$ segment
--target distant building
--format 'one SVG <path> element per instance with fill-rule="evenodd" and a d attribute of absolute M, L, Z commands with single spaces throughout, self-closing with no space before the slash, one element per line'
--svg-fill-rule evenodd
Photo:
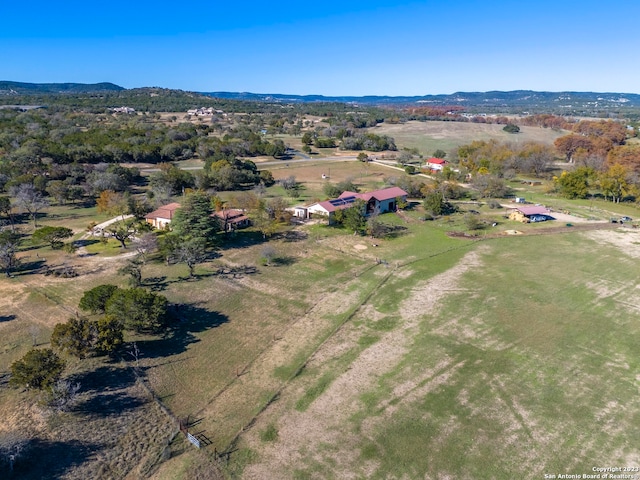
<path fill-rule="evenodd" d="M 215 113 L 223 113 L 223 111 L 221 110 L 216 110 L 211 107 L 199 107 L 201 108 L 191 109 L 187 111 L 187 115 L 194 116 L 211 116 Z"/>
<path fill-rule="evenodd" d="M 425 163 L 425 168 L 435 172 L 442 171 L 444 167 L 448 162 L 447 162 L 443 159 L 433 157 L 428 159 Z"/>
<path fill-rule="evenodd" d="M 118 107 L 110 109 L 115 113 L 120 113 L 131 114 L 136 112 L 136 110 L 130 107 L 126 107 L 125 106 L 121 107 Z"/>

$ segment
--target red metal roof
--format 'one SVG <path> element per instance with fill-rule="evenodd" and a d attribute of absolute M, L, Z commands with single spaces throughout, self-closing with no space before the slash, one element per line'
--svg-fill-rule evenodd
<path fill-rule="evenodd" d="M 535 215 L 545 215 L 550 213 L 550 212 L 546 207 L 542 206 L 531 206 L 529 207 L 516 207 L 516 209 L 524 215 L 526 216 Z"/>
<path fill-rule="evenodd" d="M 432 164 L 436 164 L 443 165 L 447 163 L 444 159 L 441 159 L 433 157 L 427 160 L 427 163 Z"/>
<path fill-rule="evenodd" d="M 408 195 L 405 191 L 398 187 L 392 187 L 370 192 L 363 194 L 361 194 L 363 199 L 367 201 L 371 198 L 374 198 L 379 201 L 383 201 L 398 197 L 405 197 Z M 366 195 L 368 198 L 364 199 Z"/>
<path fill-rule="evenodd" d="M 337 198 L 343 198 L 347 197 L 356 196 L 356 198 L 359 194 L 357 192 L 345 191 Z"/>
<path fill-rule="evenodd" d="M 378 201 L 384 201 L 399 197 L 405 197 L 409 194 L 397 186 L 387 188 L 365 193 L 358 193 L 346 191 L 341 194 L 337 199 L 347 199 L 353 197 L 357 199 L 361 199 L 368 203 L 372 197 Z M 326 211 L 331 212 L 347 208 L 352 206 L 353 202 L 347 202 L 336 204 L 335 200 L 326 200 L 328 201 L 319 202 L 318 205 L 322 206 Z"/>

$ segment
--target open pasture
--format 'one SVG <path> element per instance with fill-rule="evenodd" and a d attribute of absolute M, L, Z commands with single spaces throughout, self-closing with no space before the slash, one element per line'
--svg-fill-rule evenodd
<path fill-rule="evenodd" d="M 591 473 L 592 466 L 608 464 L 638 466 L 638 450 L 635 443 L 640 406 L 637 396 L 638 359 L 634 352 L 640 335 L 635 257 L 640 253 L 636 231 L 507 238 L 455 246 L 397 266 L 385 283 L 374 290 L 347 323 L 313 355 L 305 367 L 242 438 L 243 445 L 255 452 L 254 463 L 245 468 L 245 478 L 542 478 L 545 473 Z M 636 237 L 636 242 L 618 240 L 629 235 Z M 604 244 L 602 235 L 612 240 Z"/>
<path fill-rule="evenodd" d="M 395 238 L 374 241 L 322 226 L 303 226 L 269 242 L 285 260 L 280 266 L 262 267 L 254 274 L 219 274 L 219 266 L 257 265 L 264 243 L 251 232 L 239 233 L 234 248 L 221 249 L 221 257 L 198 266 L 196 281 L 188 281 L 186 266 L 151 263 L 143 269 L 144 284 L 179 305 L 179 323 L 164 337 L 133 337 L 141 351 L 140 364 L 149 386 L 176 417 L 194 419 L 219 450 L 232 449 L 228 475 L 261 478 L 365 477 L 370 478 L 538 478 L 547 472 L 589 471 L 590 465 L 633 463 L 639 452 L 634 448 L 640 405 L 636 399 L 638 362 L 633 353 L 640 336 L 635 262 L 640 253 L 640 234 L 633 230 L 511 237 L 474 241 L 448 238 L 445 233 L 462 221 L 456 217 L 423 223 L 418 211 L 405 216 L 387 215 L 382 220 L 400 227 Z M 40 325 L 38 343 L 45 344 L 52 325 L 72 315 L 83 290 L 101 283 L 125 283 L 116 273 L 120 261 L 100 254 L 76 259 L 87 268 L 81 282 L 28 274 L 2 283 L 3 306 L 16 314 L 0 323 L 3 335 L 0 357 L 3 372 L 31 346 L 30 325 Z M 209 450 L 197 452 L 177 440 L 170 448 L 174 455 L 152 469 L 171 433 L 172 419 L 154 413 L 139 435 L 123 441 L 121 454 L 79 458 L 84 466 L 76 472 L 116 472 L 135 443 L 145 446 L 130 460 L 157 479 L 182 478 L 211 459 Z M 152 410 L 134 381 L 115 389 L 134 401 L 128 426 Z M 0 408 L 14 411 L 9 427 L 34 415 L 27 405 L 18 406 L 15 392 L 2 390 Z M 106 385 L 115 366 L 96 358 L 93 381 Z M 90 429 L 64 430 L 65 442 L 90 442 Z M 302 164 L 300 178 L 314 177 L 323 166 Z M 86 411 L 73 411 L 64 421 L 86 422 Z M 28 431 L 42 436 L 46 423 L 31 422 Z M 343 162 L 345 179 L 351 167 L 363 168 L 359 162 Z M 90 374 L 74 363 L 73 373 L 85 379 Z M 62 422 L 46 429 L 53 435 L 61 435 Z M 91 390 L 84 401 L 89 403 L 99 391 Z"/>
<path fill-rule="evenodd" d="M 475 140 L 496 140 L 500 142 L 509 142 L 522 143 L 532 141 L 552 145 L 555 139 L 568 133 L 544 128 L 522 126 L 519 134 L 510 134 L 502 130 L 504 125 L 461 122 L 430 121 L 426 122 L 411 121 L 403 124 L 391 124 L 383 123 L 369 130 L 374 133 L 393 137 L 398 148 L 416 148 L 423 156 L 429 156 L 437 149 L 443 150 L 450 155 L 457 147 L 470 143 Z"/>
<path fill-rule="evenodd" d="M 385 178 L 391 176 L 405 175 L 404 172 L 375 164 L 356 161 L 347 161 L 331 159 L 311 162 L 301 162 L 270 166 L 270 168 L 276 181 L 293 175 L 303 187 L 300 191 L 301 195 L 301 201 L 327 198 L 323 191 L 323 186 L 328 182 L 335 184 L 347 180 L 351 180 L 364 191 L 380 188 L 384 183 Z"/>

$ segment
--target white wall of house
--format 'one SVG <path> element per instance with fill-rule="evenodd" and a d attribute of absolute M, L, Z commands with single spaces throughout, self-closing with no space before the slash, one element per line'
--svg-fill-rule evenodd
<path fill-rule="evenodd" d="M 328 212 L 325 208 L 320 205 L 316 204 L 311 206 L 307 208 L 308 213 L 312 215 L 320 215 L 328 217 L 330 216 L 330 212 Z"/>
<path fill-rule="evenodd" d="M 171 223 L 171 219 L 159 217 L 154 218 L 156 219 L 152 219 L 152 225 L 157 229 L 165 229 L 167 225 Z"/>

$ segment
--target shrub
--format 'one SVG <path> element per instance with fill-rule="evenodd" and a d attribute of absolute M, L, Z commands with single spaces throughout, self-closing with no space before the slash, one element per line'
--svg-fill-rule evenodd
<path fill-rule="evenodd" d="M 51 386 L 59 379 L 65 367 L 65 362 L 51 349 L 32 349 L 25 354 L 22 358 L 14 362 L 11 366 L 11 374 L 10 384 L 20 386 L 24 386 L 28 388 L 43 389 Z"/>
<path fill-rule="evenodd" d="M 274 424 L 269 424 L 265 430 L 261 432 L 260 433 L 260 439 L 264 442 L 269 442 L 274 441 L 278 439 L 278 431 Z"/>
<path fill-rule="evenodd" d="M 85 292 L 79 303 L 79 308 L 85 311 L 89 311 L 93 313 L 104 312 L 106 304 L 113 294 L 118 290 L 117 286 L 109 284 L 103 284 Z"/>

